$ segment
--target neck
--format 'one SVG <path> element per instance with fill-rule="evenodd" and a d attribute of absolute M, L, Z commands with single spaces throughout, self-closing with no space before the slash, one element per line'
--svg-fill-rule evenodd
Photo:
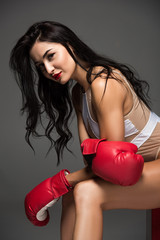
<path fill-rule="evenodd" d="M 73 79 L 79 83 L 81 85 L 85 92 L 87 91 L 90 86 L 90 85 L 87 80 L 87 70 L 90 68 L 86 65 L 88 64 L 81 64 L 80 62 L 81 66 L 78 64 L 77 64 L 75 72 L 73 75 Z M 91 77 L 91 82 L 93 81 L 95 76 L 97 73 L 102 71 L 103 69 L 104 68 L 100 66 L 96 66 L 95 68 L 94 66 Z M 82 66 L 84 67 L 81 67 Z"/>
<path fill-rule="evenodd" d="M 75 71 L 72 77 L 76 82 L 77 82 L 83 87 L 84 91 L 88 91 L 86 90 L 88 89 L 90 85 L 87 80 L 87 72 L 88 68 L 86 64 L 82 63 L 80 63 L 83 67 L 83 68 L 78 64 L 77 63 Z"/>

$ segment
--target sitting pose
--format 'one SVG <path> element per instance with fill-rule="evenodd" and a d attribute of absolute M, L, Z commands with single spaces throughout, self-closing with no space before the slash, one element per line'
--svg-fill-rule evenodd
<path fill-rule="evenodd" d="M 72 110 L 72 102 L 75 109 L 82 153 L 85 167 L 72 173 L 65 168 L 54 176 L 43 181 L 29 192 L 25 199 L 25 208 L 27 217 L 34 225 L 41 226 L 46 225 L 49 219 L 48 207 L 52 206 L 62 195 L 61 240 L 98 240 L 102 239 L 103 225 L 103 219 L 102 214 L 104 210 L 115 209 L 152 209 L 160 207 L 160 118 L 151 111 L 148 93 L 149 86 L 146 82 L 139 79 L 128 66 L 121 64 L 97 54 L 84 43 L 67 27 L 59 23 L 48 21 L 33 24 L 28 30 L 18 41 L 11 53 L 10 64 L 22 93 L 23 101 L 22 111 L 27 113 L 26 128 L 26 140 L 30 144 L 30 135 L 41 136 L 37 131 L 37 124 L 42 122 L 42 117 L 45 112 L 48 120 L 48 124 L 45 129 L 45 135 L 51 142 L 51 146 L 56 148 L 59 163 L 64 149 L 72 136 L 68 126 Z M 59 137 L 54 141 L 51 133 L 55 127 Z M 72 96 L 69 95 L 72 87 Z"/>

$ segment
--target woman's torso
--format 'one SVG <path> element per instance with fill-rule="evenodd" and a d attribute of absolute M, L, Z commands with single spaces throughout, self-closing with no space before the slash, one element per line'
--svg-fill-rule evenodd
<path fill-rule="evenodd" d="M 144 103 L 140 102 L 136 94 L 128 82 L 122 74 L 116 70 L 112 70 L 116 75 L 118 74 L 121 79 L 123 79 L 124 83 L 128 86 L 129 92 L 132 98 L 132 106 L 129 112 L 124 115 L 125 137 L 125 141 L 134 143 L 138 148 L 138 153 L 143 156 L 145 161 L 150 161 L 156 159 L 158 156 L 160 148 L 160 118 L 148 109 Z M 97 121 L 96 114 L 92 105 L 92 100 L 91 87 L 84 93 L 82 93 L 82 115 L 85 127 L 88 133 L 91 138 L 100 138 L 100 134 L 99 127 Z"/>

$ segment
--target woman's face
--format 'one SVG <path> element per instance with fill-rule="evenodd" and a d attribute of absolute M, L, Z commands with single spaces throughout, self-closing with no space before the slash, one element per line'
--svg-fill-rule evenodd
<path fill-rule="evenodd" d="M 41 71 L 44 75 L 46 77 L 59 83 L 64 84 L 70 80 L 72 78 L 74 78 L 74 74 L 76 69 L 76 64 L 75 62 L 64 46 L 59 43 L 49 42 L 44 42 L 36 41 L 30 51 L 30 55 L 35 64 Z"/>

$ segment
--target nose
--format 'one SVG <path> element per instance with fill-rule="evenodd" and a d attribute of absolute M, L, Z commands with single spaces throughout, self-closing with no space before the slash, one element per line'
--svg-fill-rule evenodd
<path fill-rule="evenodd" d="M 49 75 L 50 73 L 50 75 L 54 73 L 54 68 L 52 64 L 47 62 L 48 63 L 44 63 L 45 67 L 46 70 Z"/>

